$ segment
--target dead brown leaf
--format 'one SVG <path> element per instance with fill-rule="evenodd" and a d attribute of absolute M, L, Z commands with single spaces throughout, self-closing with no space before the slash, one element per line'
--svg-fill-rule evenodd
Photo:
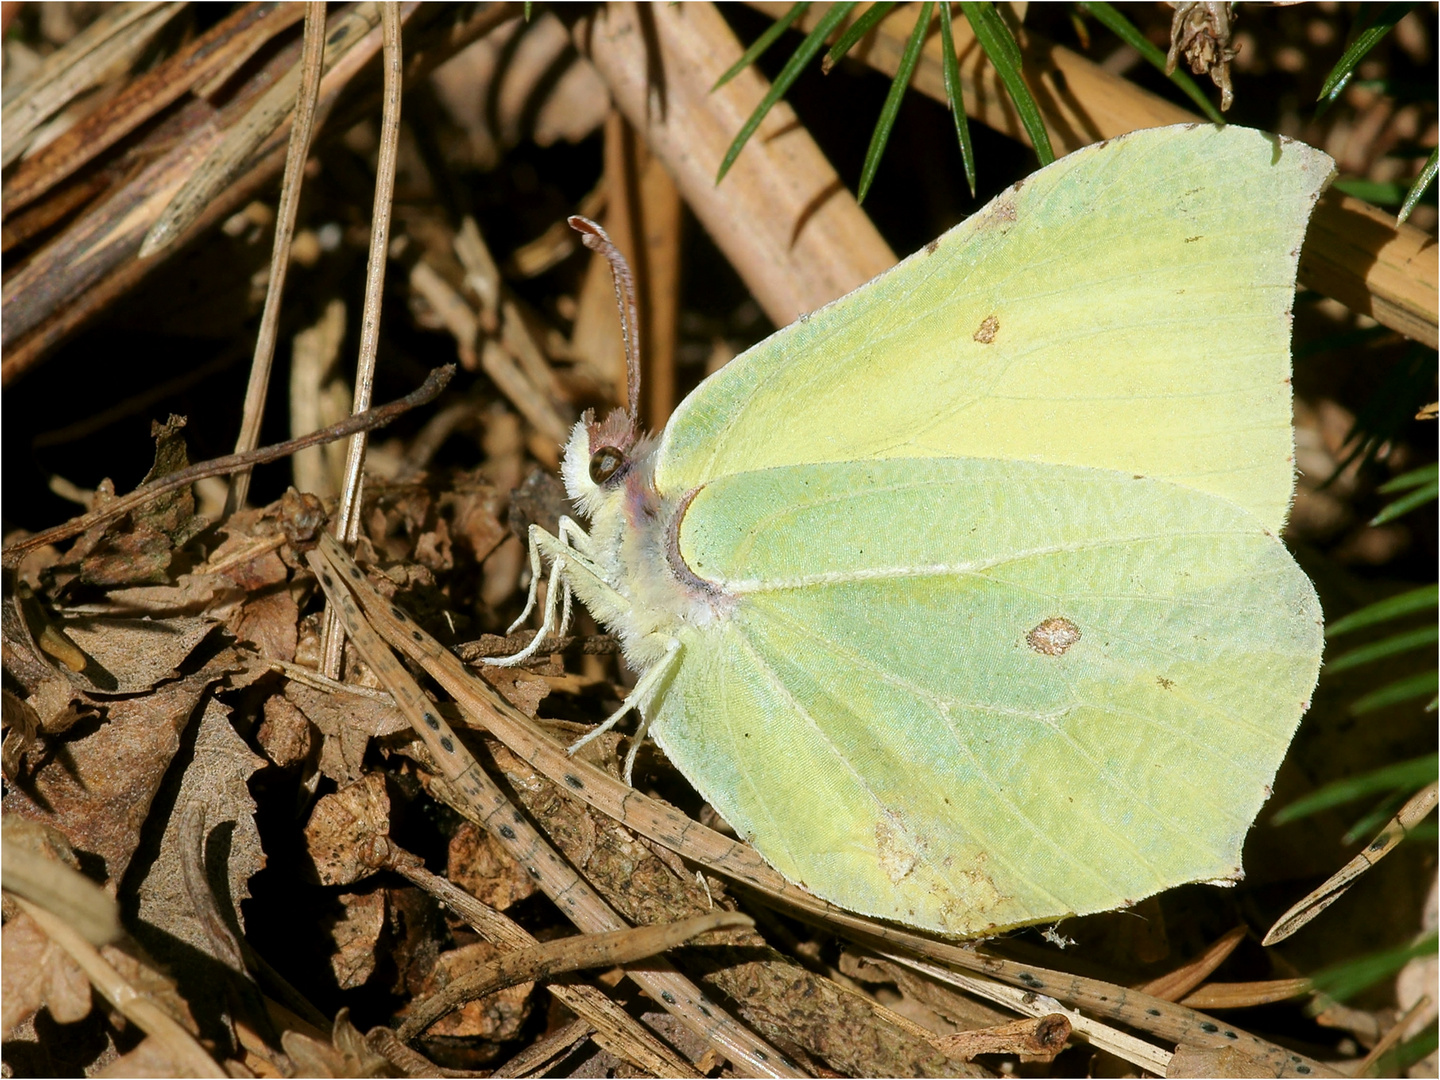
<path fill-rule="evenodd" d="M 89 980 L 74 961 L 48 937 L 27 914 L 18 911 L 0 930 L 0 1027 L 8 1038 L 15 1027 L 45 1006 L 57 1023 L 72 1023 L 87 1016 L 92 1006 Z"/>
<path fill-rule="evenodd" d="M 91 693 L 106 695 L 125 695 L 146 693 L 164 680 L 174 678 L 184 661 L 217 626 L 213 620 L 199 617 L 181 617 L 166 619 L 123 619 L 83 616 L 64 620 L 61 624 L 66 634 L 86 656 L 89 662 L 75 680 Z"/>
<path fill-rule="evenodd" d="M 189 1075 L 182 1063 L 176 1061 L 163 1041 L 152 1037 L 147 1037 L 131 1051 L 122 1055 L 93 1075 L 98 1078 L 183 1078 Z"/>
<path fill-rule="evenodd" d="M 370 739 L 409 730 L 409 724 L 393 704 L 357 694 L 329 693 L 292 681 L 286 684 L 284 694 L 323 735 L 319 766 L 322 774 L 342 784 L 352 783 L 360 777 L 363 758 Z"/>
<path fill-rule="evenodd" d="M 174 551 L 189 541 L 206 523 L 195 516 L 194 498 L 188 487 L 168 492 L 146 503 L 100 533 L 99 541 L 84 540 L 86 553 L 81 561 L 81 579 L 98 586 L 165 583 Z M 189 463 L 183 434 L 186 418 L 172 415 L 165 424 L 152 424 L 152 436 L 156 441 L 155 463 L 140 484 L 148 483 L 185 468 Z M 97 500 L 103 500 L 104 494 L 97 490 Z"/>
<path fill-rule="evenodd" d="M 449 841 L 446 877 L 485 904 L 503 912 L 516 902 L 536 893 L 538 888 L 532 877 L 491 838 L 489 833 L 468 821 L 462 823 Z"/>
<path fill-rule="evenodd" d="M 525 982 L 471 1001 L 437 1021 L 427 1029 L 430 1037 L 471 1038 L 500 1043 L 515 1038 L 530 1012 L 534 982 Z M 417 999 L 426 998 L 444 989 L 454 977 L 494 960 L 501 952 L 493 943 L 481 941 L 441 954 L 430 978 L 421 989 Z"/>
<path fill-rule="evenodd" d="M 315 745 L 315 739 L 310 723 L 302 711 L 281 694 L 272 694 L 263 704 L 263 720 L 256 734 L 256 742 L 273 763 L 283 768 L 289 768 L 307 759 Z"/>
<path fill-rule="evenodd" d="M 229 648 L 216 655 L 201 670 L 178 681 L 167 683 L 149 695 L 109 703 L 104 723 L 91 720 L 76 725 L 47 744 L 46 755 L 31 775 L 9 788 L 3 802 L 5 811 L 52 824 L 69 838 L 77 849 L 100 857 L 108 881 L 120 880 L 136 849 L 152 801 L 181 742 L 181 734 L 208 688 L 231 672 L 243 671 L 246 662 Z"/>
<path fill-rule="evenodd" d="M 289 591 L 283 588 L 275 588 L 248 601 L 241 606 L 239 617 L 234 626 L 236 638 L 255 644 L 262 656 L 272 660 L 293 661 L 298 643 L 298 604 Z"/>
<path fill-rule="evenodd" d="M 266 864 L 254 820 L 255 804 L 247 785 L 250 776 L 265 764 L 236 733 L 230 721 L 231 710 L 212 698 L 207 700 L 197 724 L 189 758 L 175 788 L 165 793 L 163 829 L 157 848 L 135 888 L 139 901 L 136 935 L 148 949 L 185 979 L 187 952 L 178 943 L 240 971 L 243 967 L 238 940 L 244 935 L 241 902 L 249 897 L 248 880 Z"/>
<path fill-rule="evenodd" d="M 1263 1064 L 1245 1055 L 1235 1048 L 1201 1048 L 1182 1044 L 1175 1050 L 1166 1073 L 1167 1078 L 1208 1078 L 1212 1080 L 1227 1080 L 1231 1078 L 1248 1078 L 1272 1075 Z"/>
<path fill-rule="evenodd" d="M 378 864 L 372 855 L 374 839 L 388 836 L 390 807 L 384 776 L 371 773 L 318 801 L 304 829 L 305 841 L 319 882 L 324 885 L 348 885 L 371 875 Z"/>
<path fill-rule="evenodd" d="M 324 928 L 329 932 L 335 947 L 330 957 L 330 965 L 337 984 L 342 989 L 351 989 L 364 985 L 375 973 L 378 960 L 377 944 L 385 927 L 386 915 L 386 892 L 377 888 L 363 893 L 343 892 L 335 898 L 340 910 L 324 920 Z"/>

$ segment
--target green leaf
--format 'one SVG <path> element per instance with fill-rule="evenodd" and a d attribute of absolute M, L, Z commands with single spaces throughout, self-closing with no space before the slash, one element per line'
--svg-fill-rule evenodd
<path fill-rule="evenodd" d="M 1432 624 L 1386 638 L 1350 651 L 1326 663 L 1324 670 L 1329 675 L 1360 666 L 1387 657 L 1435 643 L 1440 637 L 1440 628 Z"/>
<path fill-rule="evenodd" d="M 1440 601 L 1440 585 L 1430 584 L 1391 596 L 1363 607 L 1332 623 L 1327 627 L 1326 636 L 1332 638 L 1359 629 L 1435 607 Z"/>
<path fill-rule="evenodd" d="M 1350 43 L 1325 80 L 1317 99 L 1328 104 L 1334 101 L 1349 82 L 1360 62 L 1377 43 L 1384 38 L 1414 5 L 1409 3 L 1361 5 L 1350 35 Z"/>
<path fill-rule="evenodd" d="M 852 1 L 833 4 L 785 65 L 760 103 L 742 127 L 727 151 L 717 173 L 717 184 L 723 179 L 745 145 L 773 106 L 779 101 L 798 78 L 804 68 L 816 55 L 829 35 L 848 15 L 855 5 Z"/>
<path fill-rule="evenodd" d="M 1396 704 L 1426 696 L 1433 697 L 1440 688 L 1440 673 L 1432 669 L 1393 682 L 1356 700 L 1350 707 L 1351 715 L 1363 715 Z"/>
<path fill-rule="evenodd" d="M 976 195 L 976 173 L 973 148 L 964 104 L 963 93 L 953 35 L 953 26 L 949 0 L 940 4 L 943 73 L 947 99 L 954 120 L 966 178 L 972 198 Z"/>
<path fill-rule="evenodd" d="M 1225 124 L 1223 115 L 1188 73 L 1180 68 L 1167 73 L 1167 54 L 1153 44 L 1121 13 L 1110 4 L 1093 0 L 1084 5 L 1097 19 L 1123 41 L 1138 51 L 1145 60 L 1162 73 L 1195 103 L 1198 108 L 1215 124 Z"/>
<path fill-rule="evenodd" d="M 863 167 L 856 200 L 863 203 L 876 173 L 905 92 L 919 59 L 934 7 L 934 0 L 927 0 L 922 6 L 876 123 Z"/>
<path fill-rule="evenodd" d="M 774 22 L 744 53 L 740 59 L 722 74 L 711 89 L 712 92 L 719 89 L 741 71 L 756 61 L 799 17 L 810 5 L 810 0 L 802 0 L 792 6 L 790 10 Z"/>
<path fill-rule="evenodd" d="M 1431 151 L 1421 172 L 1412 185 L 1397 216 L 1397 223 L 1403 223 L 1428 189 L 1434 184 L 1437 173 L 1437 152 L 1440 148 L 1436 148 Z"/>
<path fill-rule="evenodd" d="M 1337 1000 L 1344 1000 L 1400 971 L 1410 960 L 1434 953 L 1437 947 L 1437 935 L 1433 931 L 1413 944 L 1374 952 L 1329 968 L 1315 975 L 1312 980 L 1314 988 Z"/>
<path fill-rule="evenodd" d="M 1348 177 L 1336 180 L 1333 185 L 1336 190 L 1379 206 L 1397 206 L 1405 199 L 1406 189 L 1402 184 L 1392 181 L 1374 181 L 1361 178 Z"/>
<path fill-rule="evenodd" d="M 1367 1075 L 1378 1076 L 1406 1076 L 1411 1066 L 1433 1054 L 1437 1047 L 1437 1024 L 1432 1021 L 1430 1025 L 1416 1035 L 1385 1053 L 1372 1065 Z"/>
<path fill-rule="evenodd" d="M 1440 485 L 1432 475 L 1424 485 L 1389 504 L 1368 523 L 1375 527 L 1400 517 L 1412 510 L 1436 500 L 1440 495 Z"/>
<path fill-rule="evenodd" d="M 1333 807 L 1375 794 L 1401 791 L 1407 794 L 1418 790 L 1435 779 L 1440 760 L 1435 754 L 1385 766 L 1362 774 L 1329 783 L 1306 796 L 1291 803 L 1274 814 L 1271 821 L 1275 825 L 1282 825 Z"/>
<path fill-rule="evenodd" d="M 1397 476 L 1388 481 L 1377 489 L 1380 493 L 1387 494 L 1419 487 L 1426 484 L 1434 484 L 1440 476 L 1440 463 L 1430 463 Z"/>
<path fill-rule="evenodd" d="M 1355 822 L 1342 836 L 1340 843 L 1344 846 L 1368 840 L 1373 837 L 1396 815 L 1413 793 L 1401 791 L 1392 793 L 1381 801 L 1371 810 Z M 1408 829 L 1405 835 L 1406 840 L 1411 839 Z"/>
<path fill-rule="evenodd" d="M 1055 157 L 1039 108 L 1022 77 L 1022 56 L 1014 37 L 997 12 L 993 3 L 965 2 L 959 3 L 979 42 L 1010 96 L 1042 167 L 1053 163 Z"/>
<path fill-rule="evenodd" d="M 853 24 L 844 31 L 822 60 L 822 71 L 828 73 L 835 63 L 848 54 L 849 50 L 883 19 L 898 4 L 892 0 L 883 0 L 874 4 L 860 15 Z"/>

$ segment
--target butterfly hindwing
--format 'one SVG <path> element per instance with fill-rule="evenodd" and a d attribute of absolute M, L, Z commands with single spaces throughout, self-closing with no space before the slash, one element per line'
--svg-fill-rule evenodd
<path fill-rule="evenodd" d="M 1315 683 L 1320 645 L 1319 610 L 1311 585 L 1281 545 L 1241 509 L 1183 487 L 1105 470 L 975 459 L 908 459 L 793 466 L 725 477 L 706 485 L 688 508 L 679 536 L 680 555 L 692 569 L 736 598 L 725 626 L 682 635 L 681 666 L 657 706 L 651 730 L 669 756 L 723 816 L 787 876 L 852 910 L 956 934 L 1111 908 L 1186 881 L 1237 877 L 1241 846 Z"/>

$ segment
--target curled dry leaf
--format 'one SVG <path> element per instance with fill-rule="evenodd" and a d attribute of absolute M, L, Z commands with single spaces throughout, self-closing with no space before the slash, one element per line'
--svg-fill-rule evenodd
<path fill-rule="evenodd" d="M 7 1039 L 15 1027 L 44 1007 L 48 1008 L 53 1019 L 59 1023 L 72 1023 L 88 1015 L 91 1005 L 90 983 L 87 977 L 69 956 L 53 942 L 27 914 L 20 912 L 6 922 L 0 934 L 0 1027 Z"/>
<path fill-rule="evenodd" d="M 320 731 L 322 738 L 319 767 L 322 774 L 342 784 L 352 783 L 361 776 L 364 754 L 370 739 L 409 730 L 409 723 L 392 703 L 357 694 L 325 692 L 290 680 L 286 685 L 283 695 Z"/>
<path fill-rule="evenodd" d="M 536 893 L 539 889 L 531 876 L 494 841 L 487 832 L 467 820 L 461 824 L 449 841 L 446 877 L 481 902 L 499 911 L 504 911 L 516 902 Z"/>
<path fill-rule="evenodd" d="M 345 885 L 354 883 L 374 873 L 379 864 L 375 856 L 375 841 L 388 836 L 390 825 L 390 804 L 383 775 L 371 773 L 318 801 L 304 829 L 305 843 L 319 881 L 322 885 Z"/>
<path fill-rule="evenodd" d="M 88 662 L 76 674 L 78 683 L 90 693 L 100 695 L 128 695 L 145 693 L 163 681 L 175 678 L 184 662 L 196 648 L 218 625 L 214 620 L 198 617 L 180 617 L 165 619 L 121 619 L 99 616 L 81 616 L 63 620 L 61 625 L 66 635 L 81 651 Z"/>
<path fill-rule="evenodd" d="M 992 1027 L 965 1031 L 943 1038 L 942 1043 L 946 1050 L 967 1061 L 976 1056 L 984 1054 L 1018 1054 L 1025 1060 L 1049 1062 L 1064 1048 L 1071 1034 L 1070 1020 L 1062 1014 L 1051 1014 L 1043 1017 L 1023 1019 Z"/>
<path fill-rule="evenodd" d="M 25 752 L 35 745 L 42 725 L 39 715 L 33 705 L 6 687 L 0 693 L 0 712 L 5 730 L 0 758 L 4 776 L 11 781 L 17 778 Z"/>
<path fill-rule="evenodd" d="M 186 769 L 162 792 L 169 809 L 159 841 L 135 888 L 139 902 L 134 935 L 192 990 L 213 966 L 198 967 L 192 958 L 196 951 L 237 971 L 243 967 L 239 942 L 244 930 L 242 902 L 250 897 L 248 882 L 266 863 L 254 817 L 256 805 L 247 785 L 250 777 L 266 764 L 237 734 L 231 722 L 231 709 L 212 698 L 207 700 L 196 724 Z"/>
<path fill-rule="evenodd" d="M 322 1078 L 386 1076 L 391 1074 L 386 1059 L 372 1051 L 364 1038 L 349 1020 L 349 1009 L 341 1009 L 335 1019 L 329 1044 L 295 1030 L 284 1031 L 281 1038 L 282 1044 L 294 1067 L 294 1075 Z"/>
<path fill-rule="evenodd" d="M 104 723 L 85 722 L 55 738 L 53 750 L 24 785 L 9 786 L 3 801 L 5 811 L 50 823 L 67 835 L 76 848 L 100 857 L 107 880 L 120 881 L 136 849 L 154 797 L 181 743 L 181 735 L 209 687 L 231 673 L 243 671 L 247 663 L 233 650 L 226 648 L 209 660 L 199 672 L 162 685 L 149 695 L 113 701 L 106 706 Z"/>

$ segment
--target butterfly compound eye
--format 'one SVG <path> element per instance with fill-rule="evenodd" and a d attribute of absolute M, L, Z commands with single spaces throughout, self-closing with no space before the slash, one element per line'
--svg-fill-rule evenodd
<path fill-rule="evenodd" d="M 592 454 L 589 466 L 589 476 L 595 484 L 602 484 L 616 473 L 624 462 L 625 458 L 621 451 L 613 447 L 603 447 Z"/>

